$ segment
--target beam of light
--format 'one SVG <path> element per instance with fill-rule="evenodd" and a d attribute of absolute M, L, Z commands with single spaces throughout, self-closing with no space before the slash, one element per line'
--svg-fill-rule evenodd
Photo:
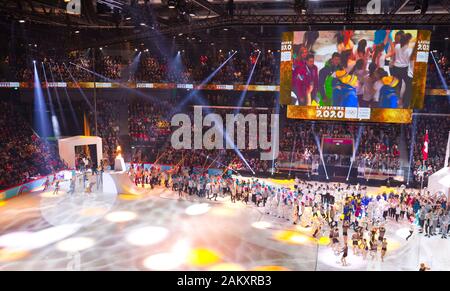
<path fill-rule="evenodd" d="M 237 107 L 235 111 L 235 114 L 239 113 L 240 109 L 241 106 L 243 105 L 247 91 L 248 91 L 248 87 L 250 83 L 256 67 L 260 56 L 261 52 L 258 52 L 258 55 L 256 60 L 252 68 L 249 76 L 247 80 L 245 89 L 242 92 L 238 101 L 238 103 Z"/>
<path fill-rule="evenodd" d="M 358 150 L 362 134 L 363 130 L 363 126 L 361 124 L 358 129 L 358 132 L 356 137 L 355 144 L 353 151 L 353 152 L 349 169 L 346 179 L 348 182 L 352 167 L 352 166 L 356 158 L 356 154 Z"/>
<path fill-rule="evenodd" d="M 64 90 L 65 94 L 69 107 L 73 121 L 76 127 L 76 130 L 79 131 L 81 130 L 76 113 L 73 107 L 70 96 L 69 97 L 68 91 L 66 87 L 64 87 Z M 83 97 L 88 103 L 88 105 L 90 105 L 89 101 L 83 93 L 82 88 L 81 90 L 80 86 L 77 86 Z M 64 82 L 59 66 L 57 66 L 58 72 L 58 74 L 61 80 L 61 82 Z M 75 84 L 76 83 L 77 83 L 72 76 L 70 72 L 66 66 L 64 62 L 63 64 L 70 75 Z M 91 106 L 90 106 L 91 108 L 93 107 Z"/>
<path fill-rule="evenodd" d="M 136 92 L 139 95 L 148 98 L 149 96 L 144 94 L 139 91 L 131 89 L 121 84 L 102 75 L 87 69 L 74 63 L 70 62 L 70 64 L 80 68 L 97 76 L 112 83 L 118 84 L 120 87 L 130 91 Z M 172 116 L 174 112 L 177 112 L 179 108 L 181 108 L 194 96 L 201 104 L 205 104 L 204 100 L 198 96 L 196 94 L 198 90 L 194 90 L 187 96 L 183 100 L 168 116 Z M 256 174 L 234 143 L 232 143 L 229 136 L 221 131 L 222 134 L 233 147 L 236 153 L 239 157 L 245 164 L 250 171 L 254 174 Z M 202 87 L 210 81 L 215 75 L 237 52 L 235 52 L 226 60 L 212 73 L 199 85 Z M 150 98 L 154 99 L 158 100 L 153 97 Z M 212 120 L 215 122 L 217 120 Z"/>
<path fill-rule="evenodd" d="M 73 81 L 77 86 L 76 86 L 79 90 L 80 93 L 88 105 L 90 110 L 93 111 L 94 111 L 94 108 L 89 100 L 81 88 L 81 86 L 79 86 L 78 82 L 73 76 L 70 70 L 66 65 L 64 62 L 63 64 L 70 76 Z M 71 104 L 69 96 L 67 95 L 70 105 Z M 62 80 L 62 75 L 60 71 L 59 72 L 61 78 Z"/>
<path fill-rule="evenodd" d="M 217 160 L 217 157 L 216 159 L 212 159 L 207 155 L 204 154 L 200 152 L 200 155 L 205 156 L 207 160 L 212 160 L 213 164 L 217 164 L 222 167 L 226 168 L 229 167 L 225 165 Z M 237 174 L 241 174 L 239 172 L 233 169 L 229 169 L 232 171 Z"/>
<path fill-rule="evenodd" d="M 57 87 L 54 87 L 54 90 L 60 113 L 62 121 L 63 121 L 63 126 L 66 130 L 67 128 L 67 124 L 63 108 L 61 102 Z M 49 69 L 52 81 L 53 82 L 55 82 L 55 78 L 54 77 L 53 72 L 50 65 L 49 64 Z M 45 65 L 46 64 L 42 63 L 44 70 L 44 74 L 45 72 Z M 59 66 L 57 66 L 57 67 L 59 71 Z M 63 80 L 62 82 L 64 82 Z"/>
<path fill-rule="evenodd" d="M 320 158 L 323 165 L 326 176 L 326 179 L 329 180 L 329 178 L 326 167 L 323 156 L 322 147 L 321 149 L 319 138 L 316 133 L 315 134 L 314 127 L 315 123 L 313 123 L 313 127 L 312 134 L 313 134 L 316 145 L 319 152 Z"/>
<path fill-rule="evenodd" d="M 271 145 L 273 155 L 272 158 L 272 166 L 271 173 L 273 176 L 275 169 L 275 152 L 274 147 L 275 149 L 275 143 L 278 142 L 279 136 L 278 137 L 279 131 L 276 131 L 277 135 L 273 135 L 274 134 L 272 131 L 271 135 L 272 134 L 272 147 Z M 279 116 L 280 107 L 279 92 L 277 92 L 276 95 L 275 114 Z"/>
<path fill-rule="evenodd" d="M 197 96 L 198 90 L 192 90 L 174 109 L 170 112 L 169 117 L 171 116 L 190 101 L 192 97 L 197 98 Z M 221 68 L 225 66 L 228 61 L 232 59 L 237 52 L 235 52 L 230 56 L 217 68 L 206 78 L 203 80 L 199 86 L 200 88 L 207 84 L 220 70 Z"/>
<path fill-rule="evenodd" d="M 133 89 L 126 86 L 116 80 L 113 80 L 106 77 L 102 75 L 90 70 L 71 62 L 68 64 L 70 64 L 98 77 L 105 81 L 118 85 L 119 87 L 126 90 L 127 91 L 132 92 L 137 95 L 147 99 L 151 98 L 150 99 L 155 102 L 161 101 L 157 98 L 143 93 L 138 90 Z M 75 80 L 70 72 L 67 67 L 66 67 L 69 73 L 76 84 L 78 84 L 79 83 Z M 82 93 L 83 97 L 85 97 L 86 96 Z M 81 93 L 83 91 L 79 88 Z M 91 104 L 91 106 L 92 110 L 93 112 L 93 108 Z M 86 100 L 88 102 L 87 97 Z"/>
<path fill-rule="evenodd" d="M 50 123 L 47 114 L 47 110 L 42 89 L 37 70 L 35 61 L 33 61 L 34 71 L 34 127 L 36 131 L 40 136 L 45 138 L 51 136 L 51 132 Z"/>
<path fill-rule="evenodd" d="M 140 61 L 140 57 L 141 59 L 142 52 L 140 52 L 134 57 L 133 61 L 130 64 L 128 68 L 128 70 L 129 74 L 128 79 L 135 79 L 135 74 L 138 68 Z"/>
<path fill-rule="evenodd" d="M 435 64 L 438 75 L 444 89 L 447 90 L 448 90 L 448 86 L 446 80 L 446 79 L 443 75 L 441 70 L 434 56 L 433 52 L 430 52 L 432 56 L 432 58 Z M 447 98 L 450 99 L 450 95 L 447 95 Z"/>
<path fill-rule="evenodd" d="M 413 160 L 413 156 L 414 152 L 416 135 L 417 130 L 417 116 L 415 115 L 414 114 L 412 118 L 411 133 L 411 140 L 409 156 L 408 172 L 407 179 L 407 184 L 408 186 L 410 181 L 411 169 Z"/>
<path fill-rule="evenodd" d="M 42 62 L 41 64 L 45 81 L 46 85 L 46 87 L 47 95 L 50 107 L 51 116 L 51 120 L 54 134 L 56 138 L 59 138 L 61 134 L 58 120 L 56 116 L 53 103 L 52 98 L 48 84 L 47 76 L 46 75 L 44 63 Z"/>
<path fill-rule="evenodd" d="M 175 76 L 177 77 L 182 75 L 184 68 L 180 51 L 178 51 L 178 52 L 174 58 L 169 60 L 168 63 L 168 71 L 166 72 L 174 72 Z"/>

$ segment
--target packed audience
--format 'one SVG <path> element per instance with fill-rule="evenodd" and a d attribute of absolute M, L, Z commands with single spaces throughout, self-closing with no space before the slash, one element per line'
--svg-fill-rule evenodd
<path fill-rule="evenodd" d="M 97 136 L 102 137 L 103 153 L 103 157 L 112 165 L 116 156 L 116 150 L 120 143 L 120 128 L 119 115 L 120 111 L 119 109 L 123 101 L 119 100 L 109 100 L 105 98 L 100 98 L 97 102 Z M 94 114 L 90 111 L 89 120 L 90 118 L 91 133 L 95 133 L 95 123 Z"/>
<path fill-rule="evenodd" d="M 105 81 L 112 80 L 163 83 L 167 82 L 180 83 L 200 83 L 218 68 L 230 56 L 230 52 L 224 52 L 220 50 L 216 54 L 189 56 L 186 52 L 176 56 L 172 59 L 161 57 L 148 53 L 143 53 L 136 64 L 131 60 L 126 60 L 122 57 L 108 55 L 101 50 L 96 50 L 94 59 L 93 49 L 82 52 L 78 51 L 70 52 L 67 56 L 52 57 L 44 56 L 35 58 L 44 62 L 46 68 L 49 81 L 63 81 L 71 82 L 75 80 L 79 82 L 93 82 L 94 78 L 98 81 Z M 250 83 L 254 84 L 277 84 L 278 65 L 276 52 L 262 52 L 258 58 L 258 52 L 254 51 L 248 54 L 238 54 L 228 61 L 225 65 L 209 82 L 215 84 L 245 84 L 255 63 L 257 63 Z M 24 61 L 28 58 L 18 59 L 13 62 L 7 56 L 2 59 L 0 66 L 1 72 L 1 81 L 33 81 L 33 66 Z M 37 70 L 43 80 L 42 70 Z M 190 57 L 198 59 L 198 61 L 193 61 Z M 91 72 L 97 72 L 96 76 Z"/>
<path fill-rule="evenodd" d="M 415 138 L 413 141 L 412 137 L 413 131 L 408 129 L 406 138 L 407 136 L 408 154 L 411 150 L 413 146 L 413 176 L 415 181 L 420 182 L 423 176 L 425 180 L 429 177 L 428 176 L 439 170 L 444 166 L 447 143 L 449 137 L 450 125 L 450 117 L 443 115 L 445 116 L 419 116 L 414 118 L 416 119 L 409 127 L 410 129 L 415 126 Z M 428 160 L 423 164 L 422 153 L 423 143 L 425 136 L 427 130 L 429 138 L 428 156 Z"/>
<path fill-rule="evenodd" d="M 448 89 L 448 85 L 450 82 L 450 62 L 447 56 L 441 53 L 435 52 L 432 57 L 436 58 L 434 62 L 431 58 L 428 66 L 427 77 L 427 87 L 431 88 L 435 88 Z M 435 66 L 438 65 L 439 69 Z"/>
<path fill-rule="evenodd" d="M 2 189 L 27 182 L 32 179 L 41 176 L 50 174 L 61 169 L 65 168 L 64 163 L 59 159 L 59 155 L 56 149 L 56 145 L 50 143 L 40 138 L 34 133 L 24 117 L 20 107 L 16 103 L 2 100 L 0 103 L 3 113 L 0 117 L 0 126 L 2 129 L 0 132 L 0 189 Z"/>

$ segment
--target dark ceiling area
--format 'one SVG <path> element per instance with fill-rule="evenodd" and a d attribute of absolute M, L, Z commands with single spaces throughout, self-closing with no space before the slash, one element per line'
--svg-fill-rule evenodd
<path fill-rule="evenodd" d="M 248 42 L 273 48 L 279 45 L 281 32 L 293 30 L 317 30 L 397 28 L 433 29 L 433 43 L 437 46 L 443 46 L 449 33 L 450 23 L 450 0 L 380 0 L 382 5 L 379 14 L 369 14 L 366 7 L 371 0 L 296 0 L 292 1 L 244 0 L 89 0 L 79 0 L 81 5 L 81 15 L 74 15 L 67 13 L 68 0 L 3 0 L 0 4 L 0 22 L 2 38 L 12 42 L 20 42 L 38 49 L 67 51 L 75 49 L 126 44 L 132 47 L 137 47 L 143 43 L 149 46 L 156 41 L 161 42 L 174 42 L 181 47 L 190 45 L 207 46 L 212 43 L 224 46 L 231 45 L 244 40 Z"/>

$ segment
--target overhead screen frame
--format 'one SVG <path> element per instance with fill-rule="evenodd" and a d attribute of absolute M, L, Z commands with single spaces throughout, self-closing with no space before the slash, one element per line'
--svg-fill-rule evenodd
<path fill-rule="evenodd" d="M 411 123 L 413 109 L 419 109 L 423 108 L 426 88 L 426 78 L 431 32 L 427 30 L 411 30 L 415 32 L 416 40 L 414 46 L 414 64 L 412 86 L 412 94 L 410 106 L 406 108 L 353 107 L 323 106 L 317 104 L 311 105 L 294 105 L 292 96 L 291 98 L 294 60 L 294 41 L 295 33 L 303 33 L 300 31 L 283 32 L 282 36 L 280 60 L 280 104 L 284 105 L 288 105 L 287 112 L 287 117 L 295 119 L 344 121 L 369 122 L 402 123 Z M 318 31 L 337 33 L 342 31 L 328 31 Z M 362 31 L 367 32 L 367 30 L 353 30 L 357 32 Z M 408 32 L 412 29 L 404 29 Z"/>

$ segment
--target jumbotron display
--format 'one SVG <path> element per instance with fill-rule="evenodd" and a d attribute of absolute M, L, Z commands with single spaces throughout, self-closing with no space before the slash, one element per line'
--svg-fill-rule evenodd
<path fill-rule="evenodd" d="M 423 108 L 431 32 L 423 30 L 347 30 L 343 31 L 307 31 L 285 32 L 282 36 L 280 76 L 280 98 L 281 104 L 289 105 L 287 113 L 289 118 L 325 120 L 342 120 L 399 123 L 411 123 L 412 109 Z"/>

